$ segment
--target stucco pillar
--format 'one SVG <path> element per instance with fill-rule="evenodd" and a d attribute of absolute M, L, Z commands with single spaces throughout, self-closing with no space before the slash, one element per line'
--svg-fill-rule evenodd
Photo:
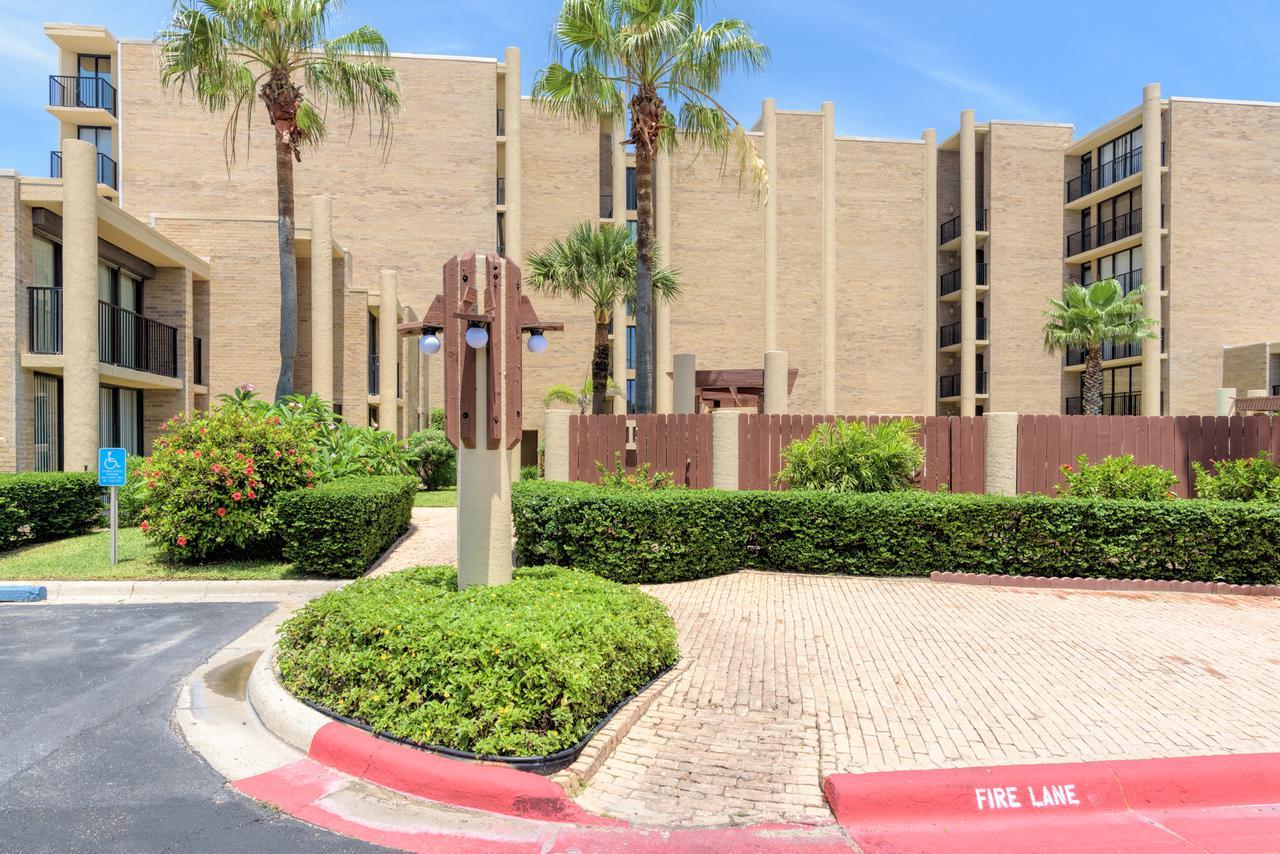
<path fill-rule="evenodd" d="M 420 381 L 420 408 L 421 416 L 420 421 L 421 429 L 431 429 L 431 405 L 430 386 L 431 360 L 418 349 L 419 337 L 411 338 L 415 355 L 420 363 L 419 377 Z"/>
<path fill-rule="evenodd" d="M 937 154 L 936 133 L 935 129 L 926 129 L 922 135 L 924 154 L 924 212 L 923 245 L 924 269 L 924 312 L 922 366 L 922 414 L 936 414 L 939 391 L 937 375 L 938 349 L 938 310 L 939 288 L 937 267 L 938 255 L 937 188 Z"/>
<path fill-rule="evenodd" d="M 712 488 L 726 490 L 737 490 L 739 486 L 739 413 L 721 410 L 712 412 Z"/>
<path fill-rule="evenodd" d="M 777 195 L 779 183 L 777 160 L 778 147 L 776 101 L 770 97 L 762 102 L 763 159 L 767 171 L 769 186 L 763 207 L 763 252 L 764 256 L 763 307 L 764 351 L 778 350 L 778 246 Z"/>
<path fill-rule="evenodd" d="M 667 300 L 655 299 L 654 306 L 656 385 L 655 403 L 657 413 L 670 413 L 673 409 L 672 351 L 671 328 L 671 305 Z M 657 153 L 655 165 L 655 222 L 656 242 L 660 250 L 663 266 L 673 266 L 671 210 L 671 155 L 664 149 L 660 148 Z"/>
<path fill-rule="evenodd" d="M 334 387 L 333 320 L 334 315 L 333 294 L 333 266 L 332 203 L 327 195 L 319 195 L 312 198 L 311 221 L 310 295 L 311 305 L 310 345 L 312 357 L 312 392 L 325 401 L 334 401 Z"/>
<path fill-rule="evenodd" d="M 696 356 L 692 354 L 674 354 L 673 359 L 673 412 L 677 414 L 693 414 L 695 410 L 696 388 Z"/>
<path fill-rule="evenodd" d="M 832 101 L 822 103 L 823 129 L 822 206 L 823 212 L 822 241 L 822 385 L 821 405 L 823 414 L 835 414 L 836 363 L 835 230 L 835 109 Z"/>
<path fill-rule="evenodd" d="M 489 450 L 482 438 L 475 448 L 458 447 L 457 451 L 458 483 L 457 541 L 458 545 L 457 580 L 460 589 L 478 585 L 494 586 L 510 582 L 512 573 L 511 468 L 513 455 L 504 449 Z M 488 348 L 475 350 L 477 407 L 485 413 L 484 424 L 489 417 L 487 403 Z"/>
<path fill-rule="evenodd" d="M 99 442 L 98 240 L 97 198 L 97 151 L 90 143 L 65 138 L 62 142 L 63 234 L 62 342 L 63 364 L 63 468 L 67 471 L 96 471 Z"/>
<path fill-rule="evenodd" d="M 1161 103 L 1160 84 L 1154 83 L 1144 87 L 1142 110 L 1143 129 L 1142 186 L 1142 244 L 1145 287 L 1143 297 L 1144 316 L 1155 321 L 1157 337 L 1143 342 L 1141 369 L 1142 385 L 1141 410 L 1143 415 L 1160 415 L 1162 373 L 1159 331 L 1161 319 L 1160 273 L 1162 261 L 1160 153 L 1162 138 Z"/>
<path fill-rule="evenodd" d="M 627 168 L 627 149 L 621 142 L 627 137 L 625 117 L 619 116 L 613 120 L 611 184 L 613 223 L 616 228 L 627 228 L 626 180 Z M 613 398 L 613 410 L 615 414 L 626 414 L 627 404 L 625 393 L 627 385 L 626 344 L 627 321 L 625 299 L 615 299 L 613 310 L 614 322 L 614 338 L 612 344 L 613 377 L 616 384 L 623 393 Z"/>
<path fill-rule="evenodd" d="M 1217 388 L 1215 394 L 1215 416 L 1230 416 L 1236 394 L 1236 388 Z"/>
<path fill-rule="evenodd" d="M 420 381 L 419 377 L 420 359 L 420 352 L 417 346 L 417 338 L 411 337 L 401 338 L 404 356 L 406 397 L 405 410 L 405 423 L 404 434 L 408 435 L 421 429 L 421 419 L 419 405 L 419 397 Z"/>
<path fill-rule="evenodd" d="M 960 414 L 970 416 L 976 413 L 976 140 L 973 110 L 964 110 L 961 115 L 959 139 L 960 148 L 961 270 L 961 392 Z M 930 330 L 931 335 L 937 335 L 936 330 Z"/>
<path fill-rule="evenodd" d="M 379 383 L 379 401 L 378 416 L 379 428 L 399 435 L 397 404 L 397 372 L 398 342 L 396 326 L 398 303 L 398 275 L 395 269 L 383 269 L 380 276 L 379 314 L 377 323 L 379 363 L 378 371 Z"/>
<path fill-rule="evenodd" d="M 571 411 L 561 409 L 549 409 L 545 411 L 544 426 L 544 476 L 546 480 L 566 482 L 569 480 L 569 424 Z"/>
<path fill-rule="evenodd" d="M 1005 412 L 984 413 L 985 431 L 985 493 L 991 495 L 1015 495 L 1017 491 L 1017 446 L 1018 414 Z"/>
<path fill-rule="evenodd" d="M 788 410 L 788 355 L 786 351 L 769 351 L 764 354 L 764 390 L 763 411 L 767 414 L 786 414 Z"/>
<path fill-rule="evenodd" d="M 504 97 L 505 101 L 505 130 L 506 140 L 504 148 L 505 197 L 506 209 L 504 218 L 505 232 L 505 255 L 523 267 L 524 261 L 522 235 L 522 110 L 521 79 L 521 59 L 519 47 L 509 46 L 505 51 Z"/>

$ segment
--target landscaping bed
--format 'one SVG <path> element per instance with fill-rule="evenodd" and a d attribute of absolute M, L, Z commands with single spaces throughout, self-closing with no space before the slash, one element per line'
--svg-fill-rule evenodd
<path fill-rule="evenodd" d="M 670 667 L 678 657 L 675 625 L 660 603 L 643 592 L 585 573 L 551 567 L 518 569 L 511 584 L 457 591 L 454 567 L 422 567 L 375 579 L 364 579 L 312 601 L 280 628 L 278 665 L 284 686 L 304 701 L 383 735 L 452 755 L 463 753 L 489 759 L 529 758 L 554 771 L 546 759 L 570 763 L 575 752 L 616 707 Z"/>
<path fill-rule="evenodd" d="M 571 566 L 619 581 L 637 583 L 683 581 L 749 568 L 806 572 L 925 577 L 935 571 L 1064 577 L 1161 579 L 1244 584 L 1280 583 L 1280 507 L 1277 503 L 1197 500 L 1155 501 L 938 494 L 917 491 L 873 494 L 818 492 L 729 492 L 713 490 L 628 491 L 565 483 L 523 482 L 513 486 L 513 513 L 520 561 Z"/>

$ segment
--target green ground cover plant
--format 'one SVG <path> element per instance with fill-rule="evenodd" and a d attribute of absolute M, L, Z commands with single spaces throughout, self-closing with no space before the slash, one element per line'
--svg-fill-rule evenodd
<path fill-rule="evenodd" d="M 27 543 L 51 541 L 84 533 L 97 524 L 104 510 L 103 491 L 93 474 L 65 472 L 26 472 L 14 474 L 0 474 L 0 551 Z"/>
<path fill-rule="evenodd" d="M 408 529 L 418 483 L 415 477 L 392 475 L 344 478 L 313 488 L 294 490 L 280 495 L 275 502 L 279 532 L 284 542 L 283 557 L 302 573 L 341 577 L 354 577 L 364 573 L 381 553 Z"/>
<path fill-rule="evenodd" d="M 523 563 L 568 565 L 619 581 L 635 583 L 683 581 L 748 568 L 802 572 L 903 576 L 927 575 L 934 570 L 1017 575 L 1159 579 L 1265 584 L 1280 583 L 1280 504 L 1199 500 L 1151 501 L 940 494 L 917 491 L 881 494 L 835 494 L 815 491 L 727 492 L 712 490 L 666 490 L 647 492 L 602 489 L 584 484 L 521 482 L 512 487 L 518 556 Z"/>
<path fill-rule="evenodd" d="M 1099 462 L 1091 464 L 1084 453 L 1076 458 L 1076 470 L 1065 464 L 1061 469 L 1067 485 L 1057 487 L 1059 494 L 1075 498 L 1129 499 L 1147 501 L 1170 500 L 1176 498 L 1173 488 L 1179 483 L 1178 479 L 1172 472 L 1157 465 L 1136 465 L 1133 455 L 1108 456 Z"/>
<path fill-rule="evenodd" d="M 488 755 L 543 756 L 574 745 L 615 705 L 677 660 L 676 626 L 658 601 L 639 591 L 584 573 L 549 567 L 517 570 L 511 584 L 457 591 L 454 567 L 422 567 L 375 579 L 363 579 L 312 601 L 280 629 L 279 666 L 285 686 L 297 696 L 401 738 Z"/>

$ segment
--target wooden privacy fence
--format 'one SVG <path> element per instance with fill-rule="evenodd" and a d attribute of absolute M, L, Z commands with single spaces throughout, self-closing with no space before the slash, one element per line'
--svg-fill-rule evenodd
<path fill-rule="evenodd" d="M 916 437 L 925 451 L 924 469 L 916 481 L 922 489 L 933 491 L 945 488 L 955 492 L 984 493 L 985 476 L 985 430 L 982 418 L 951 416 L 915 416 L 910 418 L 922 427 Z M 740 414 L 739 420 L 738 456 L 739 489 L 762 490 L 784 488 L 775 483 L 775 477 L 782 466 L 781 451 L 795 440 L 806 438 L 817 424 L 835 421 L 837 416 Z M 840 420 L 858 421 L 872 426 L 904 416 L 839 416 Z"/>
<path fill-rule="evenodd" d="M 651 473 L 666 472 L 671 473 L 676 483 L 693 488 L 709 488 L 712 483 L 712 416 L 708 414 L 662 415 L 601 415 L 571 416 L 569 420 L 569 480 L 596 483 L 599 479 L 598 462 L 609 470 L 614 469 L 618 455 L 628 470 L 633 471 L 639 466 L 648 463 Z M 628 421 L 634 423 L 634 453 L 628 450 Z"/>
<path fill-rule="evenodd" d="M 1193 461 L 1208 467 L 1213 460 L 1248 458 L 1264 450 L 1280 458 L 1280 425 L 1269 418 L 1236 416 L 1088 416 L 1026 415 L 1019 417 L 1017 443 L 1017 491 L 1054 494 L 1056 485 L 1065 483 L 1060 466 L 1074 464 L 1077 456 L 1084 453 L 1092 463 L 1105 457 L 1132 454 L 1137 464 L 1154 464 L 1172 470 L 1180 481 L 1175 490 L 1181 498 L 1194 494 Z"/>

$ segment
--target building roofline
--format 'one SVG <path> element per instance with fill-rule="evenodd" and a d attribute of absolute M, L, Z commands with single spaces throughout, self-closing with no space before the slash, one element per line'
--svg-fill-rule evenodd
<path fill-rule="evenodd" d="M 1178 101 L 1186 102 L 1246 106 L 1273 107 L 1280 107 L 1280 102 L 1272 101 L 1245 100 L 1235 99 L 1223 99 L 1177 96 L 1172 96 L 1165 100 L 1169 102 Z"/>
<path fill-rule="evenodd" d="M 893 138 L 875 137 L 851 135 L 835 135 L 836 141 L 847 141 L 877 143 L 906 144 L 920 145 L 925 143 L 922 139 L 906 138 Z"/>
<path fill-rule="evenodd" d="M 445 61 L 474 62 L 498 65 L 501 61 L 494 57 L 416 53 L 412 52 L 392 51 L 387 54 L 387 58 L 415 59 Z M 137 45 L 154 45 L 155 43 L 152 39 L 132 38 L 118 39 L 120 44 Z"/>

